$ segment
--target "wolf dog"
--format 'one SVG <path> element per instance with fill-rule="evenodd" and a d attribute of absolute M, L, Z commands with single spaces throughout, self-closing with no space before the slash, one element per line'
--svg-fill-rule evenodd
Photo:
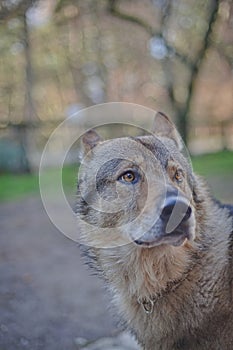
<path fill-rule="evenodd" d="M 104 279 L 112 294 L 112 301 L 125 325 L 135 337 L 143 350 L 229 350 L 233 348 L 233 206 L 223 205 L 212 197 L 204 180 L 193 172 L 191 164 L 184 155 L 179 134 L 169 118 L 160 113 L 160 123 L 155 123 L 153 129 L 148 135 L 103 140 L 94 129 L 88 131 L 82 136 L 83 154 L 83 169 L 79 177 L 77 199 L 77 217 L 82 224 L 81 239 L 88 260 Z"/>

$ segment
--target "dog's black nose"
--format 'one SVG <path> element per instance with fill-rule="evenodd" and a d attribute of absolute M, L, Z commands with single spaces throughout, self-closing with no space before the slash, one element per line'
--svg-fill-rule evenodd
<path fill-rule="evenodd" d="M 143 245 L 144 242 L 142 240 L 138 239 L 133 241 L 138 245 Z"/>
<path fill-rule="evenodd" d="M 173 196 L 167 196 L 160 217 L 162 221 L 166 224 L 169 220 L 172 214 L 174 209 L 175 209 L 175 214 L 176 218 L 180 220 L 180 223 L 183 222 L 187 221 L 190 217 L 192 213 L 192 209 L 191 208 L 186 201 L 176 196 L 172 195 Z"/>

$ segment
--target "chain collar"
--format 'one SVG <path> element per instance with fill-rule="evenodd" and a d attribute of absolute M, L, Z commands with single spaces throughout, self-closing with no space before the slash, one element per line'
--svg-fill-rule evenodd
<path fill-rule="evenodd" d="M 151 314 L 153 313 L 155 304 L 162 298 L 166 296 L 168 294 L 175 291 L 181 284 L 186 278 L 190 271 L 192 270 L 193 266 L 193 264 L 183 275 L 180 279 L 168 282 L 165 288 L 161 292 L 154 295 L 149 298 L 144 297 L 140 297 L 137 299 L 138 303 L 142 306 L 146 314 Z"/>

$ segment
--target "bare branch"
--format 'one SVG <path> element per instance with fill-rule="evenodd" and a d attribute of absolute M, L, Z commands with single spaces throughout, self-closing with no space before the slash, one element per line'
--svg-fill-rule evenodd
<path fill-rule="evenodd" d="M 151 36 L 157 35 L 160 33 L 155 32 L 155 30 L 147 23 L 141 19 L 135 16 L 130 15 L 123 12 L 117 7 L 117 0 L 109 0 L 109 12 L 114 16 L 126 21 L 129 21 L 140 26 Z"/>
<path fill-rule="evenodd" d="M 184 140 L 187 141 L 188 125 L 188 115 L 190 110 L 191 102 L 193 96 L 193 92 L 197 77 L 200 70 L 201 65 L 203 62 L 207 51 L 211 45 L 211 37 L 213 30 L 214 25 L 216 21 L 219 8 L 220 0 L 212 0 L 212 7 L 209 18 L 208 27 L 203 39 L 202 45 L 197 56 L 196 61 L 191 72 L 190 81 L 188 88 L 188 96 L 184 107 L 182 111 L 179 116 L 179 129 Z"/>
<path fill-rule="evenodd" d="M 215 49 L 221 57 L 225 60 L 231 70 L 233 67 L 233 58 L 231 57 L 227 54 L 225 48 L 220 45 L 215 45 L 213 42 L 213 49 Z"/>
<path fill-rule="evenodd" d="M 168 95 L 173 106 L 178 110 L 178 106 L 176 105 L 176 101 L 174 91 L 174 83 L 172 71 L 171 66 L 171 62 L 168 58 L 164 58 L 166 59 L 162 60 L 162 65 L 164 74 L 166 81 Z M 171 1 L 168 1 L 166 7 L 164 8 L 163 15 L 161 21 L 161 32 L 163 36 L 163 41 L 164 39 L 165 43 L 167 42 L 165 37 L 164 36 L 165 30 L 169 20 L 171 14 L 171 10 L 172 6 L 171 5 Z"/>
<path fill-rule="evenodd" d="M 31 47 L 30 34 L 27 22 L 26 13 L 23 17 L 23 38 L 24 44 L 25 66 L 25 90 L 26 88 L 25 94 L 24 115 L 25 120 L 32 120 L 36 118 L 37 116 L 33 97 L 32 92 L 34 79 L 33 74 L 33 70 L 31 52 Z"/>
<path fill-rule="evenodd" d="M 167 19 L 169 16 L 169 8 L 166 9 L 162 18 L 162 27 L 160 31 L 156 31 L 147 23 L 140 18 L 133 16 L 127 14 L 121 11 L 117 6 L 117 0 L 108 0 L 109 10 L 111 14 L 123 20 L 125 20 L 141 26 L 151 37 L 155 36 L 160 37 L 163 41 L 168 53 L 172 54 L 177 58 L 189 69 L 191 73 L 189 82 L 188 87 L 188 96 L 183 108 L 177 105 L 174 95 L 174 87 L 170 78 L 168 84 L 168 93 L 171 101 L 176 108 L 179 115 L 178 124 L 179 129 L 185 142 L 187 141 L 188 121 L 188 114 L 190 110 L 191 101 L 193 94 L 194 87 L 198 73 L 199 73 L 200 67 L 205 57 L 206 52 L 211 45 L 211 37 L 214 25 L 217 17 L 219 6 L 220 0 L 212 0 L 211 4 L 210 15 L 208 23 L 208 27 L 203 39 L 201 47 L 195 61 L 191 61 L 185 54 L 179 52 L 175 48 L 168 44 L 166 37 L 164 35 L 164 29 Z M 169 68 L 165 59 L 164 64 L 166 69 Z M 169 1 L 168 8 L 171 4 Z"/>
<path fill-rule="evenodd" d="M 164 42 L 169 53 L 174 55 L 184 64 L 189 68 L 193 69 L 193 64 L 186 55 L 183 54 L 179 52 L 173 47 L 169 45 L 161 30 L 159 31 L 156 30 L 150 25 L 146 22 L 142 20 L 142 19 L 135 16 L 130 15 L 120 10 L 117 6 L 117 0 L 109 0 L 109 6 L 108 8 L 110 13 L 114 16 L 122 20 L 128 21 L 135 24 L 140 26 L 148 33 L 150 37 L 152 37 L 156 36 L 162 38 Z"/>

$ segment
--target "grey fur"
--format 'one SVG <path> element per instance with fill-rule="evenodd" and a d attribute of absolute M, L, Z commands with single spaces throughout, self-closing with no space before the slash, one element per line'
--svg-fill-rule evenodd
<path fill-rule="evenodd" d="M 187 230 L 194 229 L 193 236 L 190 240 L 185 240 L 177 245 L 164 243 L 160 239 L 161 226 L 158 222 L 151 228 L 150 235 L 158 239 L 158 243 L 153 243 L 148 247 L 135 244 L 133 235 L 143 229 L 143 221 L 141 227 L 135 227 L 135 232 L 126 232 L 117 230 L 117 235 L 121 234 L 126 244 L 106 249 L 92 247 L 103 237 L 99 234 L 95 237 L 95 229 L 91 232 L 84 232 L 84 241 L 88 243 L 87 251 L 92 267 L 96 268 L 105 279 L 113 295 L 113 302 L 117 308 L 119 313 L 144 350 L 219 350 L 233 349 L 233 246 L 232 207 L 224 206 L 212 199 L 203 180 L 194 174 L 190 166 L 180 151 L 180 142 L 174 139 L 175 132 L 165 126 L 166 134 L 156 133 L 156 137 L 150 136 L 139 137 L 134 140 L 153 153 L 155 159 L 160 165 L 168 186 L 177 189 L 182 197 L 190 201 L 192 209 L 192 225 L 188 219 Z M 79 190 L 77 200 L 77 216 L 98 227 L 119 227 L 124 223 L 137 217 L 141 208 L 140 200 L 146 187 L 146 182 L 140 183 L 133 187 L 133 195 L 127 207 L 116 213 L 110 214 L 101 212 L 92 208 L 83 198 Z M 100 192 L 109 198 L 118 179 L 114 178 L 114 174 L 121 161 L 115 161 L 100 171 L 98 177 Z M 87 150 L 89 154 L 87 161 L 95 159 L 99 153 L 92 151 L 99 146 L 103 150 L 106 144 L 101 140 L 98 144 L 90 142 Z M 174 179 L 173 172 L 178 167 L 182 168 L 185 174 L 182 184 L 178 184 Z M 157 210 L 159 198 L 155 196 L 150 205 Z M 152 301 L 154 305 L 150 308 L 151 313 L 146 313 L 144 308 Z M 111 141 L 106 148 L 106 152 L 111 153 Z M 123 153 L 127 154 L 128 150 L 124 145 Z M 147 176 L 153 176 L 149 167 Z M 84 141 L 88 145 L 88 134 Z M 99 140 L 95 134 L 93 140 Z"/>

